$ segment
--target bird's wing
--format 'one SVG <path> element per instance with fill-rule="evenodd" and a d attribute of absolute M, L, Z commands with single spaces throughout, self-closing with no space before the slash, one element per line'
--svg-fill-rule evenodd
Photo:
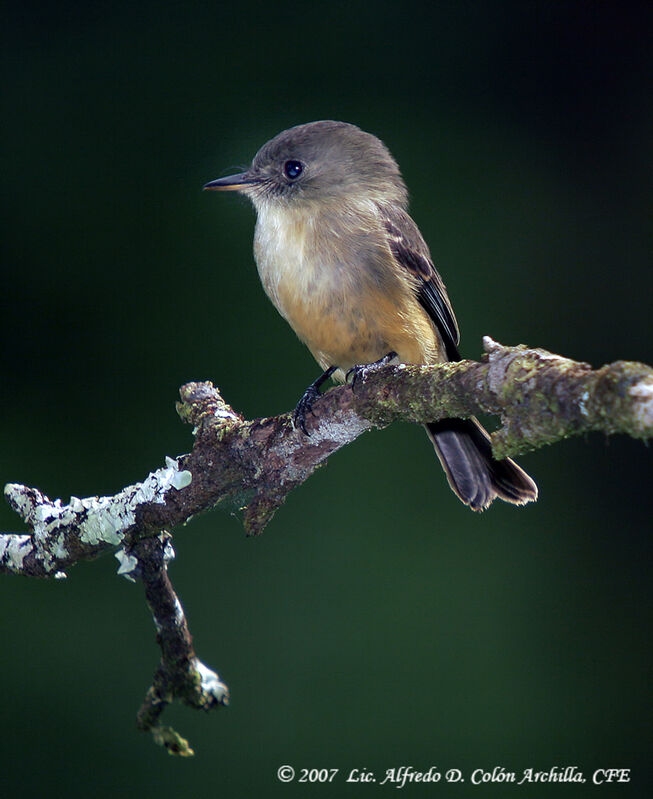
<path fill-rule="evenodd" d="M 460 355 L 457 348 L 460 338 L 457 322 L 443 282 L 432 262 L 429 250 L 417 226 L 410 216 L 401 209 L 391 206 L 384 206 L 379 209 L 388 244 L 394 258 L 398 265 L 409 272 L 417 281 L 417 298 L 436 326 L 443 340 L 448 360 L 460 360 Z"/>

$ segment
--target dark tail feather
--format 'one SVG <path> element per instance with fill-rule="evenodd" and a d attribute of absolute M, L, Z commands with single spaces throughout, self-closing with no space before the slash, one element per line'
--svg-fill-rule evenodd
<path fill-rule="evenodd" d="M 533 480 L 512 459 L 497 460 L 493 457 L 488 433 L 475 418 L 465 420 L 447 419 L 425 425 L 446 475 L 451 488 L 464 504 L 477 511 L 486 509 L 495 498 L 518 505 L 537 500 L 538 490 Z"/>

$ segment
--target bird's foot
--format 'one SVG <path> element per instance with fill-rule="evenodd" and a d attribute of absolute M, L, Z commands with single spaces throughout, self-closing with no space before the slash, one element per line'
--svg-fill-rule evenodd
<path fill-rule="evenodd" d="M 393 359 L 397 357 L 397 352 L 391 351 L 378 360 L 372 363 L 355 365 L 346 372 L 346 381 L 350 383 L 353 391 L 359 382 L 364 382 L 369 375 L 388 365 Z"/>
<path fill-rule="evenodd" d="M 337 367 L 333 366 L 328 369 L 316 380 L 308 387 L 297 404 L 293 416 L 293 423 L 295 427 L 301 429 L 305 435 L 310 436 L 306 426 L 306 417 L 309 413 L 313 415 L 312 407 L 315 401 L 321 396 L 320 389 L 321 385 L 333 374 Z"/>
<path fill-rule="evenodd" d="M 293 417 L 293 423 L 296 428 L 300 428 L 307 436 L 311 436 L 306 427 L 306 417 L 309 413 L 314 415 L 312 409 L 313 403 L 321 396 L 320 391 L 311 384 L 306 390 L 296 406 Z"/>

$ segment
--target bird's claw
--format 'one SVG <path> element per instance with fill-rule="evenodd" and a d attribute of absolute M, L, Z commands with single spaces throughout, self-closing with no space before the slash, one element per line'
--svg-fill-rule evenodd
<path fill-rule="evenodd" d="M 359 382 L 364 383 L 371 370 L 371 364 L 359 364 L 350 368 L 346 373 L 345 379 L 351 386 L 352 390 L 354 390 Z"/>
<path fill-rule="evenodd" d="M 368 376 L 389 364 L 393 359 L 397 357 L 397 353 L 393 351 L 387 354 L 377 361 L 365 364 L 359 364 L 352 367 L 346 372 L 345 379 L 351 385 L 353 392 L 358 383 L 364 383 Z"/>
<path fill-rule="evenodd" d="M 294 428 L 298 427 L 303 431 L 306 436 L 311 436 L 306 427 L 306 415 L 309 413 L 315 415 L 312 410 L 313 403 L 321 396 L 320 388 L 324 383 L 333 373 L 338 368 L 335 366 L 331 366 L 307 388 L 297 405 L 293 415 Z"/>
<path fill-rule="evenodd" d="M 307 389 L 297 404 L 293 416 L 293 421 L 294 427 L 302 430 L 305 435 L 310 436 L 306 426 L 306 417 L 309 413 L 314 415 L 312 408 L 313 404 L 321 395 L 319 390 L 311 384 Z"/>

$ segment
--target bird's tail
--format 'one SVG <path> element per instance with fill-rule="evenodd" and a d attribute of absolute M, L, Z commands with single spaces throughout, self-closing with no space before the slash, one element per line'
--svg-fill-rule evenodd
<path fill-rule="evenodd" d="M 475 511 L 482 511 L 496 498 L 518 505 L 537 500 L 538 490 L 534 481 L 511 459 L 498 460 L 493 457 L 489 434 L 475 418 L 465 419 L 446 419 L 433 423 L 427 423 L 425 427 L 444 470 L 451 488 L 461 501 Z"/>

